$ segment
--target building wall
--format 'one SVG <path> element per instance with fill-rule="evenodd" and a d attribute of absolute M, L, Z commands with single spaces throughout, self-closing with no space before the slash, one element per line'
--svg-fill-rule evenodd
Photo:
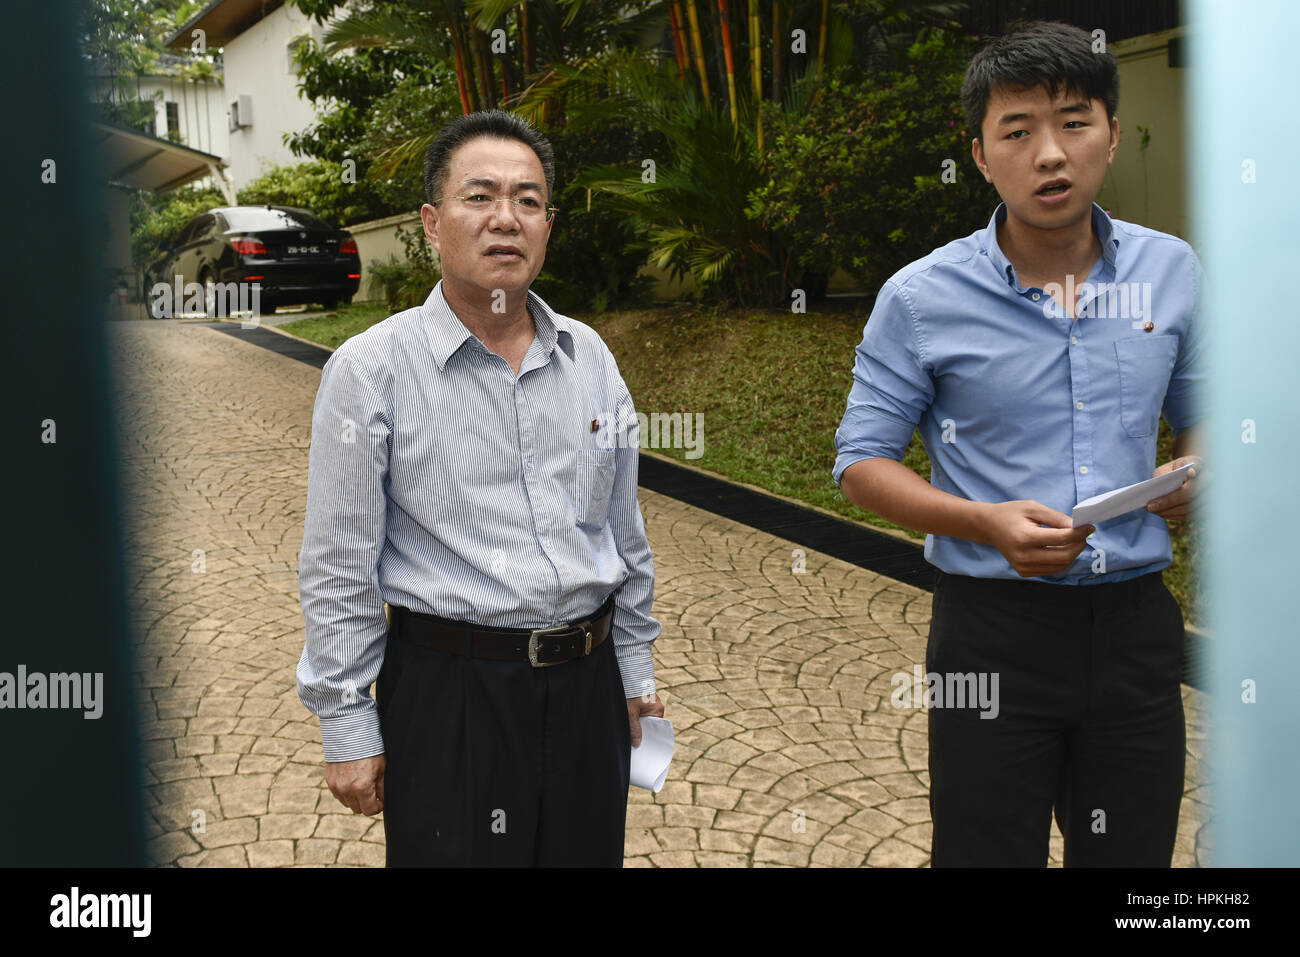
<path fill-rule="evenodd" d="M 1185 133 L 1184 86 L 1187 70 L 1168 66 L 1168 41 L 1184 34 L 1182 27 L 1110 44 L 1119 64 L 1120 98 L 1117 112 L 1120 128 L 1120 145 L 1097 201 L 1115 217 L 1140 224 L 1187 239 L 1189 235 Z M 1150 131 L 1149 145 L 1144 152 L 1140 147 L 1142 137 L 1138 125 Z"/>
<path fill-rule="evenodd" d="M 229 151 L 229 138 L 225 89 L 221 83 L 189 83 L 174 77 L 159 78 L 157 85 L 164 95 L 157 104 L 155 119 L 156 136 L 166 138 L 168 129 L 165 103 L 169 101 L 178 103 L 180 137 L 183 145 L 219 156 L 227 156 Z"/>
<path fill-rule="evenodd" d="M 219 80 L 195 83 L 187 82 L 177 77 L 163 75 L 143 77 L 138 82 L 139 98 L 143 100 L 155 99 L 155 136 L 166 139 L 168 132 L 166 102 L 170 101 L 178 103 L 179 131 L 182 145 L 219 156 L 227 156 L 229 149 L 228 118 L 228 106 L 223 85 Z M 93 96 L 97 100 L 107 95 L 110 84 L 108 77 L 95 78 Z"/>
<path fill-rule="evenodd" d="M 295 164 L 301 162 L 282 141 L 283 134 L 297 132 L 315 122 L 315 111 L 309 101 L 298 96 L 296 75 L 293 71 L 289 46 L 296 37 L 309 33 L 319 42 L 324 31 L 295 8 L 284 5 L 223 46 L 226 111 L 241 94 L 250 96 L 252 101 L 252 126 L 229 132 L 230 169 L 236 191 L 262 173 L 266 166 Z"/>
<path fill-rule="evenodd" d="M 409 232 L 412 227 L 421 229 L 419 212 L 401 214 L 343 227 L 351 233 L 357 244 L 362 267 L 362 276 L 357 294 L 353 301 L 384 301 L 383 288 L 372 282 L 370 266 L 372 259 L 387 264 L 391 257 L 402 262 L 406 257 L 405 248 L 395 233 L 400 226 Z"/>

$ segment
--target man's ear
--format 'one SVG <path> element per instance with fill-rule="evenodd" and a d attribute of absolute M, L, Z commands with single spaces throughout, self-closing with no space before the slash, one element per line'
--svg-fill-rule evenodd
<path fill-rule="evenodd" d="M 973 138 L 971 146 L 973 160 L 988 183 L 992 184 L 993 182 L 982 147 L 982 141 L 978 138 Z"/>
<path fill-rule="evenodd" d="M 1108 155 L 1108 165 L 1112 162 L 1120 141 L 1120 129 L 1117 116 L 1111 116 L 1110 135 L 1111 140 Z"/>
<path fill-rule="evenodd" d="M 425 234 L 435 251 L 441 253 L 438 236 L 439 212 L 436 207 L 426 203 L 419 209 Z"/>

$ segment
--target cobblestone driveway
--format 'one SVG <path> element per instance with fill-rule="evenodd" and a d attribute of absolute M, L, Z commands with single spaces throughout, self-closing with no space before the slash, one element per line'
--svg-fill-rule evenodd
<path fill-rule="evenodd" d="M 151 858 L 158 864 L 187 866 L 384 865 L 383 822 L 347 812 L 325 788 L 317 722 L 297 698 L 294 671 L 304 642 L 295 571 L 303 529 L 311 416 L 320 370 L 197 324 L 153 321 L 113 323 L 112 337 L 124 397 L 122 436 L 131 537 L 131 606 L 137 625 Z M 928 593 L 811 551 L 803 574 L 792 572 L 792 543 L 642 489 L 641 501 L 657 567 L 655 616 L 665 625 L 655 651 L 662 696 L 677 732 L 677 752 L 668 782 L 659 794 L 631 790 L 625 859 L 628 866 L 925 866 L 930 837 L 925 713 L 890 707 L 890 676 L 922 661 L 931 605 Z M 1205 864 L 1208 808 L 1201 764 L 1206 708 L 1203 694 L 1184 686 L 1188 718 L 1188 773 L 1174 865 Z M 1059 864 L 1062 842 L 1054 833 L 1051 858 Z"/>

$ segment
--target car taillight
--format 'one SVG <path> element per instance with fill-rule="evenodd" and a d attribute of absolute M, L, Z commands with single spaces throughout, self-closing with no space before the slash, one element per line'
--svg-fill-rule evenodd
<path fill-rule="evenodd" d="M 347 239 L 340 244 L 337 251 L 341 254 L 358 254 L 358 248 L 354 239 Z"/>
<path fill-rule="evenodd" d="M 232 240 L 230 244 L 236 253 L 243 255 L 260 254 L 266 254 L 267 250 L 262 242 L 254 240 Z"/>

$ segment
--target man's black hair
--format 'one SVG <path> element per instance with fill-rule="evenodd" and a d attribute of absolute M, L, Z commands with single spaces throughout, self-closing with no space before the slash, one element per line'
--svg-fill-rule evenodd
<path fill-rule="evenodd" d="M 973 57 L 965 73 L 961 95 L 968 131 L 972 137 L 983 138 L 982 128 L 991 95 L 1001 86 L 1016 90 L 1042 88 L 1054 99 L 1060 90 L 1076 92 L 1090 99 L 1100 100 L 1105 106 L 1108 124 L 1118 107 L 1119 83 L 1116 59 L 1107 46 L 1103 52 L 1093 52 L 1093 37 L 1079 27 L 1053 21 L 1031 21 L 1014 24 L 1006 34 L 991 39 Z"/>
<path fill-rule="evenodd" d="M 435 206 L 442 197 L 449 170 L 451 157 L 456 149 L 470 140 L 482 136 L 515 140 L 526 145 L 537 155 L 542 167 L 549 199 L 553 192 L 554 180 L 554 155 L 549 141 L 528 122 L 515 114 L 500 110 L 477 111 L 461 117 L 446 126 L 429 146 L 424 161 L 424 180 L 427 203 Z"/>

